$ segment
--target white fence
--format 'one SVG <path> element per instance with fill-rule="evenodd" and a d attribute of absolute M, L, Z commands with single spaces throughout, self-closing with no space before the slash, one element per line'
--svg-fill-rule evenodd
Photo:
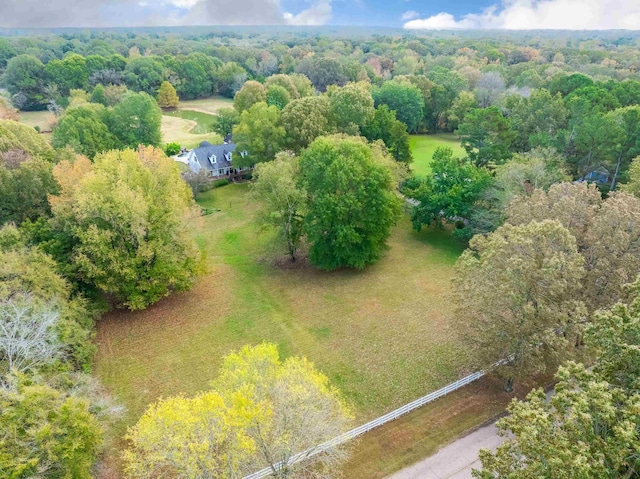
<path fill-rule="evenodd" d="M 469 375 L 442 388 L 371 421 L 324 443 L 318 445 L 313 448 L 294 455 L 288 460 L 286 465 L 291 465 L 307 459 L 338 445 L 353 439 L 373 429 L 396 419 L 418 408 L 465 386 L 481 378 L 485 375 L 485 371 L 480 371 Z M 270 466 L 247 476 L 242 479 L 260 479 L 270 477 L 275 471 Z M 275 466 L 275 470 L 282 468 L 286 464 L 280 463 Z"/>

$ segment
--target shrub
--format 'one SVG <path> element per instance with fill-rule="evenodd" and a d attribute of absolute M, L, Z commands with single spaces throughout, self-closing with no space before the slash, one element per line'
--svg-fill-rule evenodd
<path fill-rule="evenodd" d="M 176 155 L 180 152 L 181 148 L 180 144 L 176 142 L 172 142 L 165 145 L 165 152 L 167 156 L 171 156 Z"/>
<path fill-rule="evenodd" d="M 213 182 L 213 185 L 215 188 L 225 186 L 229 184 L 230 183 L 229 179 L 225 178 L 221 179 L 215 180 Z"/>

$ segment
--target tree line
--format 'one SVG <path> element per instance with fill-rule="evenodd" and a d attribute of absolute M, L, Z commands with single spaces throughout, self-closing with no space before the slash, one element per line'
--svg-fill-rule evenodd
<path fill-rule="evenodd" d="M 202 267 L 202 256 L 185 226 L 194 209 L 191 191 L 170 159 L 159 149 L 145 146 L 96 154 L 92 161 L 69 148 L 53 149 L 34 129 L 11 120 L 0 120 L 0 257 L 0 452 L 0 469 L 16 477 L 91 477 L 96 460 L 102 450 L 106 433 L 122 411 L 89 374 L 95 350 L 94 323 L 109 305 L 140 310 L 173 292 L 189 289 Z"/>

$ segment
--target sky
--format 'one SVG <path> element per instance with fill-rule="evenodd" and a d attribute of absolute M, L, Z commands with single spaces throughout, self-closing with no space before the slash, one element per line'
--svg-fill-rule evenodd
<path fill-rule="evenodd" d="M 0 28 L 24 28 L 148 26 L 209 25 L 357 25 L 403 27 L 407 29 L 594 29 L 625 29 L 640 30 L 640 0 L 43 0 L 0 0 Z"/>

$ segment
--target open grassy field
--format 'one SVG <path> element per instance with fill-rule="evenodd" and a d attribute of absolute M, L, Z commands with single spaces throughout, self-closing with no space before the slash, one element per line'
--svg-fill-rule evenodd
<path fill-rule="evenodd" d="M 464 353 L 460 348 L 447 294 L 453 265 L 462 249 L 443 232 L 431 230 L 413 232 L 407 217 L 394 229 L 386 256 L 377 264 L 361 272 L 350 271 L 322 272 L 304 265 L 294 268 L 276 266 L 266 258 L 269 235 L 259 235 L 251 220 L 256 203 L 248 194 L 248 185 L 234 184 L 202 194 L 199 204 L 222 210 L 208 216 L 194 218 L 191 225 L 198 243 L 207 256 L 208 272 L 190 292 L 175 295 L 144 311 L 136 312 L 115 311 L 106 315 L 98 324 L 97 342 L 99 349 L 93 370 L 103 383 L 127 408 L 127 415 L 120 428 L 134 423 L 149 403 L 160 397 L 181 393 L 190 394 L 205 389 L 216 374 L 222 356 L 244 345 L 270 341 L 277 344 L 283 356 L 305 355 L 342 390 L 354 411 L 358 422 L 365 421 L 438 388 L 459 377 L 465 361 Z"/>
<path fill-rule="evenodd" d="M 162 113 L 165 115 L 179 118 L 191 121 L 196 123 L 191 130 L 190 133 L 197 134 L 209 133 L 211 130 L 211 126 L 215 117 L 215 115 L 199 111 L 182 109 Z"/>
<path fill-rule="evenodd" d="M 212 132 L 208 133 L 196 134 L 192 132 L 198 126 L 196 121 L 185 119 L 173 116 L 163 115 L 161 126 L 162 139 L 164 143 L 177 142 L 183 147 L 190 148 L 196 147 L 203 141 L 208 141 L 214 144 L 221 143 L 223 139 L 217 134 Z"/>
<path fill-rule="evenodd" d="M 201 206 L 222 210 L 212 215 L 193 219 L 192 226 L 198 242 L 207 255 L 208 274 L 189 292 L 175 295 L 144 311 L 109 313 L 98 325 L 99 352 L 95 366 L 96 375 L 128 405 L 132 417 L 136 417 L 149 402 L 162 395 L 201 390 L 214 377 L 222 355 L 245 344 L 267 340 L 277 343 L 283 355 L 306 355 L 343 390 L 361 419 L 370 418 L 442 385 L 458 375 L 463 362 L 450 316 L 450 303 L 446 298 L 452 266 L 461 251 L 443 232 L 427 230 L 420 233 L 412 232 L 407 217 L 395 228 L 386 257 L 376 265 L 362 272 L 344 271 L 325 273 L 310 267 L 291 269 L 274 266 L 265 258 L 269 238 L 258 234 L 250 219 L 256 205 L 248 194 L 248 185 L 231 185 L 202 194 Z"/>
<path fill-rule="evenodd" d="M 194 100 L 181 101 L 177 109 L 198 111 L 210 114 L 217 114 L 217 112 L 220 108 L 231 107 L 233 106 L 233 100 L 225 97 L 217 96 L 212 96 L 212 97 Z"/>
<path fill-rule="evenodd" d="M 55 117 L 52 113 L 47 110 L 42 111 L 36 111 L 20 112 L 20 122 L 32 127 L 38 126 L 42 132 L 50 132 L 55 121 Z"/>
<path fill-rule="evenodd" d="M 176 142 L 187 148 L 194 148 L 205 140 L 215 144 L 223 141 L 219 135 L 210 132 L 210 127 L 214 117 L 219 108 L 233 106 L 232 100 L 218 96 L 210 98 L 186 101 L 181 101 L 178 108 L 172 111 L 163 112 L 162 121 L 162 135 L 164 143 Z"/>
<path fill-rule="evenodd" d="M 429 166 L 431 162 L 433 154 L 438 147 L 449 147 L 453 149 L 455 154 L 465 155 L 465 151 L 461 146 L 458 138 L 455 134 L 443 133 L 445 134 L 423 135 L 410 135 L 410 144 L 414 159 L 411 167 L 415 174 L 421 176 L 429 174 L 431 170 Z"/>

